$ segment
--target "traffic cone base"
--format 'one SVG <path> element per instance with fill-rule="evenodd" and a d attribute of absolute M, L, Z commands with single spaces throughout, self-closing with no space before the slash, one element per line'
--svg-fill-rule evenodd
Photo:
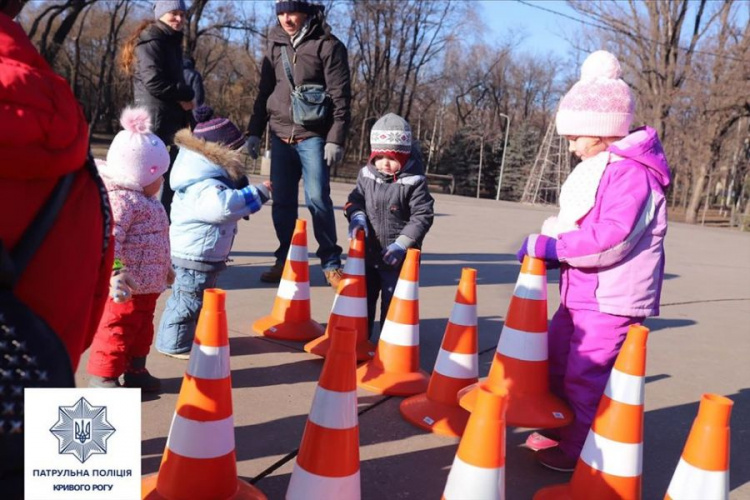
<path fill-rule="evenodd" d="M 506 415 L 506 422 L 508 426 L 548 429 L 562 427 L 571 423 L 573 418 L 572 412 L 568 408 L 560 399 L 550 393 L 543 394 L 515 393 L 510 389 L 508 409 Z M 460 406 L 470 412 L 474 410 L 476 403 L 478 385 L 487 381 L 483 379 L 477 383 L 466 387 L 459 391 L 458 396 Z"/>
<path fill-rule="evenodd" d="M 470 413 L 459 406 L 443 404 L 428 399 L 426 392 L 408 398 L 402 401 L 399 406 L 400 412 L 406 420 L 420 428 L 441 435 L 452 437 L 460 437 L 464 432 Z"/>
<path fill-rule="evenodd" d="M 228 500 L 267 500 L 267 497 L 258 489 L 242 480 L 238 479 L 236 485 L 236 491 L 232 496 L 222 497 Z M 176 497 L 163 497 L 156 489 L 158 474 L 153 474 L 143 478 L 142 483 L 142 491 L 141 496 L 142 500 L 188 500 L 193 497 L 178 498 Z M 213 496 L 210 491 L 209 492 L 209 497 Z M 211 486 L 209 483 L 207 486 Z"/>
<path fill-rule="evenodd" d="M 306 352 L 320 356 L 324 358 L 330 347 L 330 336 L 322 336 L 311 341 L 304 345 L 304 349 Z M 357 361 L 367 361 L 373 358 L 376 347 L 373 343 L 368 340 L 366 340 L 357 344 L 355 351 L 356 351 Z"/>
<path fill-rule="evenodd" d="M 372 360 L 357 368 L 357 384 L 359 387 L 378 394 L 401 396 L 409 396 L 426 391 L 429 383 L 429 376 L 425 371 L 420 369 L 412 372 L 385 372 L 381 366 L 377 366 Z"/>
<path fill-rule="evenodd" d="M 324 329 L 321 325 L 313 320 L 309 320 L 301 322 L 283 322 L 270 315 L 256 321 L 253 325 L 253 331 L 267 337 L 283 340 L 298 341 L 307 341 L 323 335 Z"/>
<path fill-rule="evenodd" d="M 360 485 L 360 472 L 358 471 L 351 475 L 343 477 L 325 477 L 307 471 L 295 463 L 293 473 L 291 477 L 288 491 L 285 500 L 339 499 L 343 499 L 360 500 L 361 496 Z"/>

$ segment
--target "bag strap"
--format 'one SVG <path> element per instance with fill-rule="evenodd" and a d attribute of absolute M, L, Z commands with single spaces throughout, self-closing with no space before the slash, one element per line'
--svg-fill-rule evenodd
<path fill-rule="evenodd" d="M 72 172 L 60 178 L 42 207 L 37 213 L 13 249 L 9 253 L 0 241 L 0 287 L 9 289 L 13 288 L 25 269 L 53 226 L 59 212 L 66 200 L 77 172 Z"/>
<path fill-rule="evenodd" d="M 282 46 L 281 51 L 282 60 L 290 87 L 293 92 L 295 87 L 291 66 L 286 49 L 286 46 Z"/>

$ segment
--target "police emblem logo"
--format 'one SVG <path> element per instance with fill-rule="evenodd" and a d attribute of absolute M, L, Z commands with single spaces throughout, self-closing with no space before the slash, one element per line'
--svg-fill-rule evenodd
<path fill-rule="evenodd" d="M 73 454 L 82 464 L 93 454 L 107 454 L 107 440 L 116 430 L 107 420 L 107 406 L 92 406 L 85 398 L 81 397 L 73 406 L 59 406 L 58 422 L 49 430 L 58 440 L 59 447 L 58 454 Z"/>

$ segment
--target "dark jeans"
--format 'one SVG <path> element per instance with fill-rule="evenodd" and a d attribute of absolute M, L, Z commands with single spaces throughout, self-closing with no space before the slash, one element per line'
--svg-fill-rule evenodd
<path fill-rule="evenodd" d="M 313 231 L 319 247 L 316 253 L 324 270 L 340 268 L 342 250 L 337 241 L 333 205 L 330 195 L 330 184 L 329 169 L 324 159 L 323 153 L 325 140 L 321 137 L 312 137 L 292 145 L 285 143 L 276 136 L 271 135 L 271 178 L 273 190 L 272 218 L 279 244 L 275 254 L 277 264 L 283 264 L 286 260 L 298 214 L 298 194 L 300 177 L 304 182 L 305 201 L 312 216 Z"/>
<path fill-rule="evenodd" d="M 206 272 L 173 266 L 176 274 L 175 280 L 172 286 L 172 293 L 167 302 L 161 318 L 156 340 L 156 349 L 162 353 L 177 354 L 190 352 L 193 342 L 198 319 L 203 303 L 203 292 L 208 288 L 215 288 L 220 271 Z"/>
<path fill-rule="evenodd" d="M 171 204 L 174 196 L 174 192 L 170 185 L 169 180 L 173 165 L 180 148 L 175 145 L 170 145 L 169 150 L 170 162 L 169 167 L 164 177 L 165 177 L 162 190 L 161 201 L 165 209 L 167 214 L 171 222 Z"/>
<path fill-rule="evenodd" d="M 367 265 L 365 271 L 365 275 L 367 291 L 368 327 L 368 337 L 372 337 L 376 305 L 379 297 L 381 299 L 380 310 L 380 328 L 382 333 L 383 324 L 386 318 L 388 309 L 400 274 L 401 268 L 384 270 Z"/>

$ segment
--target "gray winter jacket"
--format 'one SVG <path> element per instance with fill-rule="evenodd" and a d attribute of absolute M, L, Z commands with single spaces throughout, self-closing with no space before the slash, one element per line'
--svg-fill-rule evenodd
<path fill-rule="evenodd" d="M 249 134 L 260 137 L 264 131 L 266 122 L 270 122 L 270 130 L 279 137 L 303 139 L 317 136 L 324 137 L 326 141 L 343 146 L 350 120 L 350 102 L 351 98 L 350 75 L 346 46 L 334 36 L 325 32 L 320 18 L 316 17 L 311 20 L 307 33 L 293 47 L 289 36 L 279 24 L 270 29 L 265 56 L 262 63 L 259 91 L 248 127 Z M 293 123 L 291 108 L 291 90 L 281 57 L 281 47 L 286 47 L 296 85 L 309 84 L 323 84 L 331 98 L 328 120 L 317 126 L 304 127 Z"/>
<path fill-rule="evenodd" d="M 135 47 L 136 65 L 133 80 L 135 104 L 148 108 L 151 115 L 153 132 L 167 144 L 172 144 L 174 134 L 189 123 L 189 113 L 180 106 L 179 101 L 193 101 L 194 91 L 184 82 L 182 55 L 182 32 L 175 31 L 161 21 L 156 21 L 141 32 Z"/>
<path fill-rule="evenodd" d="M 367 217 L 368 227 L 368 235 L 366 241 L 366 263 L 374 267 L 389 268 L 382 260 L 382 252 L 389 245 L 397 240 L 407 248 L 414 247 L 419 248 L 433 222 L 434 214 L 434 201 L 428 189 L 421 156 L 415 146 L 412 152 L 410 160 L 400 172 L 392 176 L 379 173 L 373 164 L 369 163 L 360 170 L 355 188 L 349 195 L 345 210 L 348 220 L 357 212 L 364 212 Z"/>

